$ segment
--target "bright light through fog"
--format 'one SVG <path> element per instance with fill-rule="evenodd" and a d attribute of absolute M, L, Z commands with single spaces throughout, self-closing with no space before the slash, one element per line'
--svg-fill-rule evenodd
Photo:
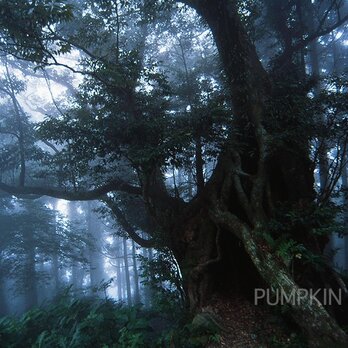
<path fill-rule="evenodd" d="M 48 208 L 48 209 L 53 210 L 53 205 L 50 203 L 48 203 L 44 205 Z"/>
<path fill-rule="evenodd" d="M 343 32 L 342 31 L 338 31 L 335 35 L 335 39 L 337 39 L 337 40 L 341 38 L 343 34 Z"/>
<path fill-rule="evenodd" d="M 114 240 L 115 239 L 111 236 L 109 236 L 106 238 L 105 239 L 108 244 L 112 244 Z"/>
<path fill-rule="evenodd" d="M 59 200 L 56 206 L 56 209 L 62 214 L 66 216 L 68 215 L 68 201 L 64 200 Z"/>

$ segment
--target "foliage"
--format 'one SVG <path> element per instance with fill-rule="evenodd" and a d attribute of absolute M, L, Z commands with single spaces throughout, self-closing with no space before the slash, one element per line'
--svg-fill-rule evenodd
<path fill-rule="evenodd" d="M 309 247 L 303 243 L 299 237 L 297 238 L 297 231 L 306 230 L 317 237 L 322 238 L 327 238 L 333 233 L 339 233 L 343 231 L 341 226 L 336 220 L 337 213 L 340 208 L 331 203 L 321 206 L 316 205 L 304 206 L 291 206 L 284 204 L 278 206 L 274 218 L 264 227 L 260 233 L 261 237 L 264 239 L 275 254 L 281 258 L 285 264 L 289 267 L 295 259 L 305 264 L 309 263 L 318 267 L 324 265 L 325 261 L 322 255 L 319 255 L 311 251 Z"/>
<path fill-rule="evenodd" d="M 129 342 L 131 335 L 138 336 L 143 335 L 147 329 L 147 325 L 139 318 L 136 310 L 129 310 L 109 300 L 97 302 L 96 300 L 82 299 L 84 300 L 74 300 L 68 297 L 64 296 L 58 302 L 50 304 L 47 308 L 42 308 L 34 309 L 28 312 L 20 319 L 12 319 L 8 318 L 2 319 L 1 324 L 0 334 L 2 342 L 7 347 L 92 347 L 102 347 L 106 345 L 112 347 L 116 347 L 115 342 L 119 342 L 121 347 L 128 347 L 125 342 Z"/>
<path fill-rule="evenodd" d="M 141 263 L 141 275 L 144 285 L 150 287 L 155 295 L 152 299 L 152 304 L 155 309 L 170 312 L 178 313 L 183 310 L 184 302 L 184 292 L 182 286 L 182 281 L 179 269 L 174 257 L 168 249 L 157 251 L 151 260 L 143 256 L 138 256 Z"/>
<path fill-rule="evenodd" d="M 45 307 L 33 309 L 26 313 L 20 319 L 5 317 L 0 320 L 0 341 L 2 346 L 10 348 L 45 347 L 70 348 L 93 347 L 108 348 L 173 347 L 188 348 L 203 347 L 208 341 L 217 340 L 217 329 L 215 324 L 202 316 L 193 320 L 191 324 L 180 326 L 162 313 L 150 310 L 144 310 L 139 307 L 126 307 L 109 299 L 102 300 L 90 299 L 73 299 L 69 294 L 69 290 L 66 293 Z M 159 321 L 167 321 L 168 325 L 164 327 L 155 323 Z"/>
<path fill-rule="evenodd" d="M 2 199 L 0 202 L 0 223 L 2 227 L 2 235 L 0 241 L 0 277 L 8 277 L 14 279 L 15 290 L 21 293 L 25 293 L 29 285 L 36 280 L 44 281 L 49 276 L 44 272 L 38 272 L 35 268 L 36 263 L 43 262 L 51 260 L 54 255 L 58 256 L 62 265 L 68 265 L 68 263 L 73 261 L 85 262 L 85 258 L 78 252 L 87 246 L 89 242 L 80 232 L 80 229 L 75 227 L 72 231 L 72 225 L 62 221 L 54 210 L 47 208 L 43 202 L 37 201 L 28 201 L 16 199 Z"/>
<path fill-rule="evenodd" d="M 280 234 L 293 232 L 300 227 L 311 228 L 311 232 L 317 235 L 328 235 L 334 232 L 338 232 L 342 230 L 341 226 L 335 220 L 337 213 L 341 210 L 338 206 L 332 203 L 328 203 L 324 205 L 311 204 L 307 205 L 301 205 L 301 203 L 296 205 L 289 205 L 285 203 L 278 205 L 274 219 L 269 222 L 270 231 Z"/>
<path fill-rule="evenodd" d="M 141 262 L 141 274 L 144 285 L 150 287 L 152 296 L 151 299 L 151 308 L 156 312 L 167 313 L 173 320 L 174 326 L 170 328 L 159 340 L 160 346 L 170 346 L 188 348 L 203 347 L 209 343 L 215 343 L 219 342 L 219 338 L 220 326 L 212 316 L 207 313 L 201 313 L 192 318 L 185 307 L 185 296 L 180 272 L 173 255 L 168 249 L 156 250 L 151 259 L 142 256 L 138 256 Z"/>
<path fill-rule="evenodd" d="M 52 25 L 73 19 L 73 8 L 66 0 L 58 1 L 45 0 L 31 1 L 26 1 L 18 0 L 16 1 L 0 1 L 0 27 L 7 28 L 1 31 L 2 40 L 0 48 L 16 55 L 21 54 L 26 60 L 41 61 L 46 61 L 53 56 L 48 47 L 52 48 L 52 42 L 54 42 L 54 36 L 51 31 L 46 28 Z M 53 52 L 57 54 L 69 52 L 70 48 L 64 41 L 60 41 Z"/>
<path fill-rule="evenodd" d="M 270 348 L 307 348 L 308 346 L 305 339 L 301 335 L 295 334 L 293 332 L 289 338 L 285 340 L 277 337 L 275 336 L 270 337 L 269 341 L 268 343 Z"/>

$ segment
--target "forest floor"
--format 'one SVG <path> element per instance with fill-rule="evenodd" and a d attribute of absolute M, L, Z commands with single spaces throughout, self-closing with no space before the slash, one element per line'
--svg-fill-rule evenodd
<path fill-rule="evenodd" d="M 225 348 L 266 348 L 273 347 L 286 346 L 291 342 L 292 338 L 286 328 L 286 324 L 277 315 L 273 313 L 267 308 L 260 306 L 256 306 L 245 298 L 237 295 L 232 297 L 227 297 L 221 296 L 212 298 L 208 305 L 202 310 L 214 316 L 221 327 L 220 343 L 208 347 L 210 348 L 220 347 Z"/>

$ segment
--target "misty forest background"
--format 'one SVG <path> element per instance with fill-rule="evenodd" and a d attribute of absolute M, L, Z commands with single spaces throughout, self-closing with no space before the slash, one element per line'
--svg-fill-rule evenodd
<path fill-rule="evenodd" d="M 347 343 L 348 317 L 348 92 L 348 2 L 343 0 L 243 0 L 190 1 L 120 0 L 0 1 L 0 347 L 338 347 Z M 301 288 L 342 290 L 342 306 L 310 306 L 306 300 L 298 306 L 286 308 L 253 305 L 253 290 L 273 286 L 290 290 Z"/>

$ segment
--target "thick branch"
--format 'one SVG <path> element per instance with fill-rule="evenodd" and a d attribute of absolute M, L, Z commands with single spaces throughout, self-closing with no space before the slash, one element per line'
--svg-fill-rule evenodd
<path fill-rule="evenodd" d="M 129 235 L 129 237 L 142 247 L 147 248 L 152 248 L 156 246 L 155 240 L 151 239 L 145 239 L 139 236 L 131 224 L 129 223 L 124 214 L 119 208 L 117 205 L 117 203 L 113 201 L 109 198 L 105 196 L 102 200 L 111 210 L 116 218 L 117 222 L 121 225 L 122 229 Z"/>
<path fill-rule="evenodd" d="M 56 188 L 42 187 L 31 187 L 27 186 L 23 187 L 11 186 L 4 183 L 0 182 L 0 190 L 16 196 L 21 195 L 27 195 L 48 196 L 60 199 L 63 199 L 71 201 L 82 201 L 95 200 L 108 193 L 108 192 L 117 191 L 125 192 L 131 194 L 141 194 L 141 188 L 133 186 L 119 179 L 115 179 L 106 184 L 91 190 L 87 191 L 65 191 L 61 189 Z"/>

